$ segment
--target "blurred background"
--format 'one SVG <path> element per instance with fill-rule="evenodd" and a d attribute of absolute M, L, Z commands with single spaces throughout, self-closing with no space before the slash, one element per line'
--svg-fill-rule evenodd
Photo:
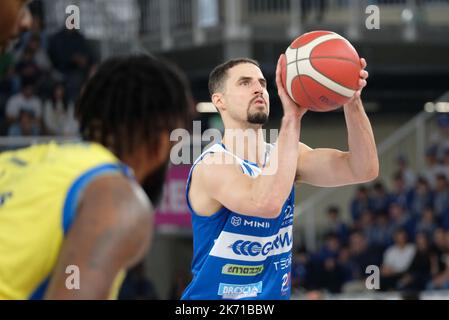
<path fill-rule="evenodd" d="M 292 299 L 395 299 L 411 297 L 449 300 L 449 0 L 122 0 L 35 0 L 30 4 L 34 19 L 32 30 L 25 34 L 13 52 L 1 58 L 0 67 L 0 151 L 53 139 L 77 139 L 78 124 L 74 116 L 74 104 L 84 83 L 102 60 L 114 55 L 147 52 L 167 58 L 179 66 L 187 75 L 197 103 L 204 102 L 198 110 L 201 130 L 194 132 L 199 141 L 188 144 L 192 156 L 212 141 L 201 141 L 201 133 L 210 128 L 222 129 L 221 117 L 210 108 L 207 86 L 208 76 L 214 66 L 230 58 L 245 56 L 258 60 L 269 85 L 271 108 L 270 121 L 266 128 L 278 128 L 282 111 L 275 89 L 274 75 L 277 58 L 295 38 L 305 32 L 322 29 L 336 32 L 347 38 L 367 61 L 370 77 L 362 97 L 375 134 L 381 164 L 379 180 L 366 185 L 324 189 L 301 185 L 296 190 L 294 245 L 292 260 Z M 192 237 L 190 218 L 185 200 L 185 186 L 190 164 L 171 165 L 165 186 L 163 199 L 156 216 L 156 235 L 151 249 L 144 260 L 129 273 L 120 295 L 121 299 L 178 299 L 191 277 Z M 347 138 L 343 112 L 339 110 L 331 113 L 307 113 L 302 123 L 301 140 L 312 147 L 327 147 L 347 150 Z M 365 285 L 367 265 L 379 265 L 381 290 L 368 290 Z M 79 7 L 80 29 L 67 30 L 66 21 L 73 11 L 65 12 L 69 4 Z M 375 13 L 379 13 L 377 27 Z"/>

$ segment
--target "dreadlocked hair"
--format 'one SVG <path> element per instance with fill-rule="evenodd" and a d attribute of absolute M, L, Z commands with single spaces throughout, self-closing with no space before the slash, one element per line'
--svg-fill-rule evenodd
<path fill-rule="evenodd" d="M 168 133 L 174 129 L 190 127 L 194 115 L 193 100 L 187 81 L 183 74 L 171 64 L 162 60 L 146 55 L 111 58 L 103 63 L 86 85 L 76 104 L 76 112 L 80 125 L 80 130 L 82 138 L 87 141 L 97 142 L 108 148 L 121 159 L 123 154 L 132 152 L 138 145 L 147 145 L 150 151 L 158 151 L 160 134 L 164 131 Z"/>

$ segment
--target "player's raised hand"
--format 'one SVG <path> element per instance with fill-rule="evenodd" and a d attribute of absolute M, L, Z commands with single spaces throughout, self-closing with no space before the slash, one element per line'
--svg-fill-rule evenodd
<path fill-rule="evenodd" d="M 281 74 L 282 67 L 281 62 L 282 59 L 285 59 L 285 55 L 281 54 L 278 60 L 276 70 L 276 82 L 278 94 L 280 98 L 284 111 L 284 115 L 287 116 L 291 115 L 299 118 L 303 116 L 307 111 L 307 109 L 298 105 L 288 94 L 285 89 L 282 83 Z"/>
<path fill-rule="evenodd" d="M 363 89 L 367 84 L 367 79 L 369 75 L 368 71 L 365 70 L 367 63 L 365 59 L 361 57 L 360 62 L 362 68 L 360 72 L 360 78 L 358 83 L 359 87 L 357 91 L 356 91 L 354 95 L 351 99 L 347 104 L 349 104 L 353 102 L 361 97 L 361 93 Z"/>

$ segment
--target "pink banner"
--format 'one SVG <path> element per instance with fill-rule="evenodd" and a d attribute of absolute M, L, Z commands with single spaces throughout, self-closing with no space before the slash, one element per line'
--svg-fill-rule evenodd
<path fill-rule="evenodd" d="M 185 194 L 187 178 L 191 165 L 178 165 L 176 166 L 171 166 L 168 170 L 167 177 L 164 185 L 163 198 L 156 212 L 155 221 L 156 227 L 167 226 L 184 227 L 191 227 L 191 218 L 186 201 Z"/>

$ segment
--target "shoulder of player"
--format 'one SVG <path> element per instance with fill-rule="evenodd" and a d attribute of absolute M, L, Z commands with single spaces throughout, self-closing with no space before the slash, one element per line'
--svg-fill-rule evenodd
<path fill-rule="evenodd" d="M 130 228 L 139 226 L 143 222 L 150 219 L 153 210 L 150 201 L 140 186 L 128 178 L 121 175 L 109 175 L 107 176 L 101 176 L 92 181 L 86 188 L 82 195 L 79 205 L 79 211 L 94 212 L 97 217 L 100 216 L 105 223 L 119 223 Z"/>
<path fill-rule="evenodd" d="M 204 178 L 210 180 L 218 180 L 216 179 L 210 179 L 211 177 L 220 178 L 220 176 L 226 176 L 234 172 L 241 173 L 240 165 L 234 156 L 225 152 L 220 152 L 218 153 L 209 153 L 204 156 L 196 165 L 192 173 L 195 177 Z"/>

